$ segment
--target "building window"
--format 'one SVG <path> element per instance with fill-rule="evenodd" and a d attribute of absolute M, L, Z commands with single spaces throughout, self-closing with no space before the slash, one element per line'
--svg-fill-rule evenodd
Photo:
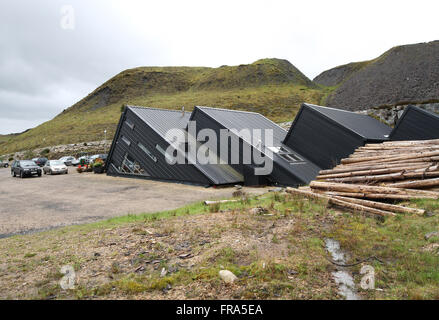
<path fill-rule="evenodd" d="M 277 154 L 282 158 L 290 163 L 301 162 L 303 162 L 303 159 L 301 158 L 296 154 L 286 148 L 282 146 L 278 147 L 272 147 L 268 148 L 274 153 Z"/>
<path fill-rule="evenodd" d="M 131 144 L 131 143 L 126 137 L 122 135 L 121 138 L 121 140 L 127 144 L 129 147 Z"/>
<path fill-rule="evenodd" d="M 124 159 L 119 169 L 120 173 L 139 175 L 146 176 L 150 176 L 144 169 L 141 165 L 130 156 L 126 153 Z"/>
<path fill-rule="evenodd" d="M 173 156 L 167 153 L 166 150 L 164 150 L 159 144 L 155 144 L 157 145 L 155 146 L 158 151 L 163 155 L 164 155 L 167 160 L 167 162 L 172 163 L 174 160 Z"/>
<path fill-rule="evenodd" d="M 134 129 L 134 125 L 130 120 L 126 119 L 125 122 L 128 127 L 132 130 Z"/>
<path fill-rule="evenodd" d="M 157 158 L 142 144 L 139 141 L 138 146 L 138 147 L 143 151 L 155 162 L 157 162 Z"/>

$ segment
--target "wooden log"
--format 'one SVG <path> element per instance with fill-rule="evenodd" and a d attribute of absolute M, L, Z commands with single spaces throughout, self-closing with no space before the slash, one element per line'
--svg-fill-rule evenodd
<path fill-rule="evenodd" d="M 318 175 L 326 175 L 346 173 L 350 172 L 363 171 L 379 170 L 383 169 L 404 167 L 405 168 L 418 168 L 427 167 L 435 164 L 432 162 L 426 162 L 428 163 L 420 162 L 414 163 L 406 163 L 398 165 L 392 164 L 385 164 L 361 166 L 349 166 L 345 165 L 341 166 L 338 166 L 333 169 L 327 170 L 321 170 Z"/>
<path fill-rule="evenodd" d="M 388 146 L 392 145 L 401 146 L 420 145 L 435 144 L 439 144 L 439 139 L 433 139 L 429 140 L 420 140 L 400 141 L 386 141 L 381 144 L 385 145 L 389 145 Z M 366 146 L 371 145 L 375 145 L 373 144 L 366 144 Z"/>
<path fill-rule="evenodd" d="M 435 178 L 433 179 L 418 180 L 412 181 L 407 181 L 396 183 L 386 185 L 389 187 L 402 188 L 412 189 L 423 188 L 425 188 L 439 186 L 439 178 Z"/>
<path fill-rule="evenodd" d="M 349 183 L 370 182 L 391 181 L 408 179 L 415 178 L 435 177 L 439 177 L 438 166 L 433 166 L 429 171 L 429 168 L 425 169 L 419 169 L 411 171 L 401 171 L 396 173 L 380 175 L 359 176 L 342 178 L 336 178 L 326 179 L 326 181 L 331 182 Z"/>
<path fill-rule="evenodd" d="M 366 206 L 396 213 L 400 213 L 417 214 L 421 215 L 425 214 L 425 210 L 406 207 L 403 206 L 390 204 L 379 202 L 367 200 L 351 198 L 338 196 L 334 196 L 334 198 L 344 201 Z"/>
<path fill-rule="evenodd" d="M 415 159 L 432 157 L 439 156 L 439 151 L 434 151 L 436 152 L 421 152 L 410 154 L 406 154 L 398 156 L 380 157 L 382 156 L 374 157 L 367 157 L 359 159 L 347 158 L 341 160 L 342 165 L 343 164 L 356 163 L 363 162 L 380 161 L 385 162 L 389 162 L 401 160 L 408 160 Z"/>
<path fill-rule="evenodd" d="M 380 194 L 406 195 L 415 197 L 420 196 L 425 196 L 425 198 L 439 199 L 439 193 L 435 192 L 420 190 L 409 189 L 372 186 L 350 184 L 338 183 L 324 182 L 314 181 L 309 184 L 312 189 L 321 189 L 329 191 L 354 192 L 353 193 Z"/>
<path fill-rule="evenodd" d="M 404 201 L 402 200 L 422 199 L 426 199 L 426 197 L 425 196 L 421 196 L 393 194 L 388 194 L 366 193 L 352 193 L 344 192 L 328 191 L 313 189 L 314 192 L 326 194 L 332 196 L 340 196 L 354 198 L 362 199 L 385 200 L 399 200 Z M 427 199 L 436 199 L 433 197 L 427 197 Z"/>
<path fill-rule="evenodd" d="M 388 151 L 371 152 L 357 151 L 349 156 L 349 158 L 353 158 L 358 159 L 356 158 L 374 157 L 385 156 L 389 156 L 393 155 L 394 156 L 406 154 L 411 154 L 421 152 L 434 152 L 439 151 L 439 148 L 420 148 L 418 149 L 403 149 Z"/>
<path fill-rule="evenodd" d="M 400 166 L 380 169 L 353 171 L 346 172 L 322 175 L 317 176 L 316 179 L 320 180 L 321 179 L 328 179 L 341 178 L 359 176 L 366 176 L 384 174 L 388 174 L 393 173 L 400 172 L 404 170 L 423 169 L 427 169 L 431 165 L 427 165 L 423 164 L 419 164 L 412 166 Z"/>
<path fill-rule="evenodd" d="M 287 188 L 286 191 L 292 194 L 301 195 L 306 197 L 311 198 L 328 201 L 328 203 L 353 210 L 359 212 L 363 212 L 375 214 L 381 216 L 395 216 L 395 213 L 388 211 L 377 209 L 370 207 L 349 202 L 324 195 L 311 192 L 311 191 L 300 190 L 291 188 Z"/>
<path fill-rule="evenodd" d="M 211 201 L 208 200 L 204 201 L 204 204 L 207 205 L 219 204 L 226 203 L 236 202 L 239 200 L 223 200 Z"/>
<path fill-rule="evenodd" d="M 376 145 L 368 147 L 365 146 L 357 148 L 356 151 L 374 152 L 381 151 L 387 151 L 385 150 L 395 151 L 400 149 L 417 150 L 421 150 L 427 148 L 439 148 L 439 144 L 435 145 L 427 145 L 422 146 L 418 145 L 412 146 L 394 146 Z"/>
<path fill-rule="evenodd" d="M 427 157 L 408 159 L 397 159 L 393 158 L 378 160 L 370 160 L 362 162 L 356 162 L 348 165 L 352 165 L 355 164 L 359 166 L 375 165 L 386 164 L 403 164 L 409 162 L 413 163 L 428 162 L 438 162 L 439 160 L 439 156 L 434 156 L 436 157 Z M 343 165 L 347 165 L 349 164 L 345 164 Z"/>

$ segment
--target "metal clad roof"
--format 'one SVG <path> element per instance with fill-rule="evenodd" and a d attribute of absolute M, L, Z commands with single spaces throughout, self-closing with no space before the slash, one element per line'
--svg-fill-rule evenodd
<path fill-rule="evenodd" d="M 344 127 L 356 133 L 362 137 L 367 140 L 387 140 L 391 132 L 392 128 L 369 116 L 343 110 L 319 106 L 314 105 L 310 104 L 305 104 L 302 106 L 310 108 L 316 111 L 338 123 Z"/>
<path fill-rule="evenodd" d="M 140 118 L 164 138 L 165 138 L 167 132 L 172 129 L 181 129 L 185 130 L 191 115 L 189 111 L 183 114 L 183 111 L 141 107 L 133 106 L 128 106 L 131 111 L 132 111 Z M 243 182 L 244 179 L 242 175 L 228 165 L 222 164 L 201 164 L 188 160 L 194 165 L 203 173 L 215 184 L 233 184 Z"/>
<path fill-rule="evenodd" d="M 185 129 L 188 123 L 190 117 L 190 113 L 188 112 L 183 113 L 182 111 L 162 109 L 131 106 L 129 106 L 130 110 L 131 110 L 140 118 L 144 121 L 150 126 L 157 132 L 164 137 L 165 137 L 167 131 L 175 128 L 178 129 Z"/>
<path fill-rule="evenodd" d="M 260 114 L 251 112 L 232 110 L 199 106 L 196 107 L 213 118 L 227 129 L 235 129 L 239 131 L 246 129 L 252 130 L 255 129 L 273 129 L 273 138 L 274 146 L 281 146 L 284 139 L 287 133 L 288 132 L 272 121 Z M 262 138 L 264 137 L 264 133 L 262 131 Z M 246 142 L 252 144 L 250 140 Z"/>

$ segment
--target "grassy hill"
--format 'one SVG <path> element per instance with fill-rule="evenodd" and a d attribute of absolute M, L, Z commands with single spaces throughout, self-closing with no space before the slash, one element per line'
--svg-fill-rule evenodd
<path fill-rule="evenodd" d="M 0 154 L 59 144 L 73 143 L 103 139 L 105 128 L 108 133 L 108 139 L 113 137 L 123 104 L 129 104 L 162 108 L 179 109 L 184 105 L 186 110 L 190 110 L 196 105 L 203 105 L 259 112 L 275 121 L 284 121 L 293 119 L 302 102 L 320 103 L 326 91 L 311 81 L 288 61 L 277 59 L 262 59 L 248 65 L 224 66 L 217 68 L 193 67 L 143 67 L 126 70 L 106 82 L 76 104 L 65 110 L 53 119 L 17 136 L 0 139 Z"/>
<path fill-rule="evenodd" d="M 354 111 L 380 107 L 411 104 L 439 102 L 439 59 L 439 41 L 400 46 L 392 48 L 374 60 L 340 66 L 324 72 L 315 78 L 314 82 L 327 86 L 332 86 L 333 91 L 325 100 L 325 104 L 330 107 L 345 109 Z"/>

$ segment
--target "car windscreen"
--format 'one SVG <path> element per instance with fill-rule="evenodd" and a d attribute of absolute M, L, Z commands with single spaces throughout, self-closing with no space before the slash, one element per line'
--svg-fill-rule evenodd
<path fill-rule="evenodd" d="M 20 164 L 21 166 L 26 167 L 32 166 L 36 166 L 36 163 L 33 161 L 21 161 Z"/>
<path fill-rule="evenodd" d="M 65 164 L 61 161 L 57 160 L 52 160 L 51 162 L 50 160 L 50 165 L 63 165 Z"/>

